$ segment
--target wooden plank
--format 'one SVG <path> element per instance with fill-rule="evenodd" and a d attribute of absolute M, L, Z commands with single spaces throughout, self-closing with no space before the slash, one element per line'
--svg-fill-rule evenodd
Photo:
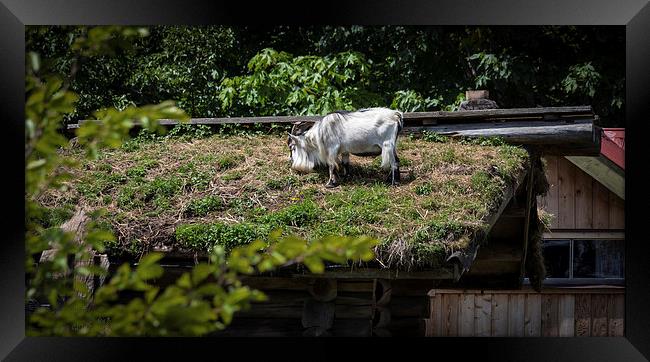
<path fill-rule="evenodd" d="M 428 327 L 427 336 L 442 336 L 443 323 L 442 312 L 442 295 L 437 294 L 430 297 L 430 315 Z"/>
<path fill-rule="evenodd" d="M 624 295 L 608 295 L 608 336 L 624 336 Z"/>
<path fill-rule="evenodd" d="M 593 109 L 589 106 L 580 106 L 578 107 L 514 108 L 506 109 L 498 109 L 463 111 L 447 112 L 443 111 L 429 112 L 404 112 L 403 117 L 404 121 L 430 120 L 465 120 L 490 118 L 507 119 L 522 119 L 533 117 L 541 119 L 561 119 L 584 118 L 593 118 Z M 189 124 L 200 124 L 211 125 L 222 124 L 273 123 L 314 122 L 324 117 L 321 115 L 314 116 L 282 116 L 248 117 L 206 118 L 191 118 Z M 68 129 L 77 128 L 81 124 L 88 122 L 97 122 L 97 120 L 81 120 L 76 124 L 69 124 Z M 173 119 L 160 119 L 159 123 L 165 125 L 173 125 L 179 122 Z M 543 117 L 551 115 L 555 117 Z"/>
<path fill-rule="evenodd" d="M 475 319 L 475 332 L 474 337 L 485 337 L 491 335 L 491 313 L 492 305 L 491 301 L 492 297 L 490 294 L 476 294 L 475 297 L 474 315 Z"/>
<path fill-rule="evenodd" d="M 508 327 L 507 336 L 514 336 L 519 337 L 524 336 L 524 327 L 525 299 L 527 297 L 523 294 L 511 294 L 507 295 L 508 299 Z"/>
<path fill-rule="evenodd" d="M 508 336 L 508 295 L 502 294 L 492 295 L 491 326 L 491 336 Z"/>
<path fill-rule="evenodd" d="M 604 285 L 594 286 L 590 285 L 582 286 L 552 287 L 544 287 L 541 294 L 528 285 L 524 285 L 521 289 L 499 289 L 489 290 L 489 294 L 532 294 L 536 295 L 547 294 L 625 294 L 625 288 L 621 286 Z M 480 294 L 486 291 L 482 289 L 436 289 L 434 293 L 439 294 L 451 293 L 449 294 L 467 293 Z"/>
<path fill-rule="evenodd" d="M 442 111 L 426 112 L 408 112 L 403 114 L 405 119 L 420 119 L 424 118 L 431 119 L 465 119 L 495 117 L 494 118 L 535 116 L 542 117 L 545 115 L 575 115 L 579 114 L 588 116 L 593 114 L 593 109 L 589 106 L 580 106 L 576 107 L 549 107 L 527 108 L 519 108 L 497 109 L 449 112 Z"/>
<path fill-rule="evenodd" d="M 543 238 L 570 239 L 601 239 L 625 240 L 625 232 L 621 231 L 552 231 L 543 233 Z"/>
<path fill-rule="evenodd" d="M 459 314 L 459 336 L 464 336 L 468 337 L 474 335 L 474 328 L 475 320 L 474 316 L 475 302 L 475 294 L 461 294 L 459 302 L 460 303 Z"/>
<path fill-rule="evenodd" d="M 579 229 L 593 229 L 593 215 L 592 178 L 580 169 L 575 169 L 575 227 Z"/>
<path fill-rule="evenodd" d="M 624 201 L 613 193 L 610 192 L 609 197 L 609 203 L 610 207 L 609 212 L 609 225 L 610 229 L 625 229 L 625 220 Z"/>
<path fill-rule="evenodd" d="M 437 133 L 443 135 L 455 137 L 500 137 L 508 143 L 520 145 L 531 145 L 540 149 L 546 154 L 574 154 L 593 155 L 598 153 L 598 144 L 593 141 L 593 126 L 590 120 L 582 124 L 577 121 L 573 124 L 560 124 L 556 125 L 542 124 L 531 125 L 531 122 L 510 122 L 502 124 L 488 123 L 472 124 L 468 123 L 449 125 L 415 126 L 403 128 L 402 133 L 407 134 L 419 133 L 424 131 Z"/>
<path fill-rule="evenodd" d="M 575 297 L 572 293 L 567 295 L 559 295 L 558 308 L 559 334 L 560 337 L 573 337 L 575 332 L 575 321 L 574 317 L 575 311 Z"/>
<path fill-rule="evenodd" d="M 548 192 L 544 198 L 544 210 L 553 215 L 550 227 L 553 228 L 558 228 L 559 195 L 558 176 L 558 156 L 545 156 L 546 164 L 546 172 L 548 181 L 550 186 Z"/>
<path fill-rule="evenodd" d="M 350 280 L 344 279 L 342 280 L 338 280 L 338 291 L 342 293 L 347 292 L 372 293 L 373 289 L 373 285 L 372 281 L 368 280 Z"/>
<path fill-rule="evenodd" d="M 524 336 L 529 337 L 541 336 L 541 294 L 528 294 L 526 296 L 524 316 Z"/>
<path fill-rule="evenodd" d="M 592 180 L 593 198 L 593 227 L 596 229 L 609 229 L 609 190 L 603 185 L 596 180 Z"/>
<path fill-rule="evenodd" d="M 584 295 L 575 295 L 575 336 L 579 337 L 584 336 L 591 336 L 591 295 L 586 294 Z"/>
<path fill-rule="evenodd" d="M 591 336 L 607 336 L 608 330 L 608 319 L 607 308 L 608 302 L 607 300 L 608 296 L 604 295 L 593 295 L 591 299 L 591 315 L 592 323 Z"/>
<path fill-rule="evenodd" d="M 559 210 L 558 214 L 558 228 L 565 229 L 575 229 L 575 198 L 574 194 L 575 184 L 575 166 L 563 157 L 559 157 L 558 160 L 558 206 Z"/>
<path fill-rule="evenodd" d="M 363 299 L 347 297 L 339 297 L 334 301 L 335 305 L 335 314 L 336 318 L 351 319 L 360 319 L 365 318 L 370 319 L 372 316 L 372 309 L 373 307 L 371 299 Z"/>
<path fill-rule="evenodd" d="M 255 289 L 266 290 L 302 290 L 306 291 L 308 287 L 308 280 L 304 279 L 273 277 L 251 276 L 246 276 L 241 278 L 243 284 Z"/>
<path fill-rule="evenodd" d="M 543 337 L 557 337 L 559 334 L 558 311 L 558 304 L 559 296 L 555 295 L 542 295 L 541 316 L 541 329 Z"/>
<path fill-rule="evenodd" d="M 442 334 L 444 336 L 458 336 L 458 326 L 459 298 L 459 294 L 443 294 L 442 297 L 442 317 L 443 321 Z"/>
<path fill-rule="evenodd" d="M 352 269 L 348 267 L 326 269 L 324 273 L 318 274 L 306 273 L 295 273 L 290 276 L 297 278 L 326 278 L 349 279 L 426 279 L 430 280 L 437 279 L 441 279 L 454 280 L 454 272 L 452 267 L 442 267 L 436 270 L 424 271 L 416 271 L 410 272 L 395 270 L 389 270 L 374 268 L 366 268 Z"/>

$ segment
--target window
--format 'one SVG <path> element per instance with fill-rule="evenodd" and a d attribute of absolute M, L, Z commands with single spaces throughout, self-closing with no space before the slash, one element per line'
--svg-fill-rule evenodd
<path fill-rule="evenodd" d="M 593 283 L 609 283 L 620 284 L 624 278 L 624 240 L 611 238 L 605 239 L 594 238 L 598 235 L 586 235 L 592 238 L 581 238 L 577 237 L 557 239 L 547 239 L 543 241 L 542 247 L 547 274 L 545 284 L 575 282 L 588 284 Z"/>

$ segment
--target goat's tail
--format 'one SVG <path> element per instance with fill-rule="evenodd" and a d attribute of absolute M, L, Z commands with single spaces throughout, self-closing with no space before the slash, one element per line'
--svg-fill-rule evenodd
<path fill-rule="evenodd" d="M 403 128 L 403 112 L 399 111 L 396 111 L 398 118 L 398 124 L 397 133 L 401 132 L 401 131 Z"/>

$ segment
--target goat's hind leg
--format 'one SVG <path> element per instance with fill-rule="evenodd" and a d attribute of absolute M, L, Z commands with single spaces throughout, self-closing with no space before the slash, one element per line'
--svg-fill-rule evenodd
<path fill-rule="evenodd" d="M 399 163 L 399 159 L 396 152 L 396 151 L 395 147 L 393 150 L 393 154 L 394 162 L 395 160 L 394 166 L 391 167 L 392 179 L 392 185 L 398 184 L 401 180 L 400 176 Z"/>
<path fill-rule="evenodd" d="M 388 141 L 384 143 L 382 151 L 382 168 L 391 170 L 386 181 L 387 182 L 394 186 L 398 184 L 400 180 L 399 166 L 399 162 L 397 157 L 395 144 Z"/>
<path fill-rule="evenodd" d="M 342 166 L 342 176 L 346 177 L 349 176 L 350 172 L 350 168 L 349 153 L 344 153 L 341 158 Z"/>

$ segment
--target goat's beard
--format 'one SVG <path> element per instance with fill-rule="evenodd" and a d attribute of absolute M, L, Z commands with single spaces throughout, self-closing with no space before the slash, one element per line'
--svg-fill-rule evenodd
<path fill-rule="evenodd" d="M 291 168 L 297 171 L 306 173 L 313 172 L 315 167 L 318 162 L 316 161 L 314 157 L 305 151 L 300 150 L 300 151 L 296 150 L 292 156 L 292 164 Z"/>

